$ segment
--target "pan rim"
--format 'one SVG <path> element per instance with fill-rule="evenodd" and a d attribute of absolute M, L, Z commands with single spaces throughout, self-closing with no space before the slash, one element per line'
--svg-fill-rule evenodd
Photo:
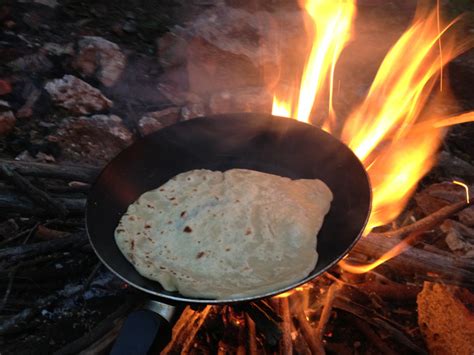
<path fill-rule="evenodd" d="M 317 127 L 304 122 L 297 121 L 291 118 L 276 116 L 266 113 L 263 114 L 271 118 L 281 119 L 291 121 L 291 124 L 298 124 L 308 126 L 308 128 L 317 130 L 321 133 L 330 137 L 346 147 L 348 151 L 357 162 L 364 174 L 368 188 L 368 201 L 367 212 L 363 223 L 358 234 L 344 251 L 336 258 L 329 263 L 316 273 L 311 273 L 304 278 L 287 286 L 257 295 L 222 299 L 214 299 L 194 298 L 182 295 L 177 292 L 171 292 L 164 290 L 160 292 L 141 286 L 131 281 L 113 268 L 99 252 L 94 244 L 89 226 L 89 211 L 91 207 L 90 193 L 87 199 L 85 213 L 85 217 L 86 231 L 90 245 L 101 262 L 116 276 L 131 286 L 143 292 L 169 301 L 211 305 L 226 304 L 254 301 L 261 299 L 271 297 L 292 290 L 297 287 L 307 283 L 320 276 L 339 262 L 354 246 L 361 238 L 371 214 L 373 193 L 370 178 L 363 164 L 351 149 L 347 145 L 337 138 Z M 240 113 L 221 114 L 195 118 L 191 120 L 179 122 L 173 125 L 163 128 L 161 131 L 168 129 L 177 125 L 184 126 L 198 120 L 210 120 L 231 118 L 234 117 L 239 118 L 244 116 L 261 115 L 262 113 L 251 113 L 244 112 Z M 130 148 L 137 142 L 142 139 L 146 139 L 146 137 L 142 137 L 120 152 L 105 165 L 92 184 L 91 192 L 103 175 L 109 166 L 125 151 Z M 158 283 L 160 282 L 149 280 Z"/>

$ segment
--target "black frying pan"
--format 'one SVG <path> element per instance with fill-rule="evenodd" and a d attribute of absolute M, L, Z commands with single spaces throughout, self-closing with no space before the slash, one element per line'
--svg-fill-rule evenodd
<path fill-rule="evenodd" d="M 290 119 L 263 114 L 222 114 L 205 118 L 199 118 L 173 125 L 139 140 L 123 151 L 106 166 L 91 189 L 87 204 L 86 221 L 90 242 L 101 261 L 115 274 L 131 285 L 154 296 L 172 301 L 213 304 L 248 301 L 270 296 L 287 291 L 318 276 L 335 264 L 347 253 L 360 237 L 368 219 L 371 203 L 371 189 L 365 169 L 350 149 L 332 136 L 313 126 Z M 189 298 L 174 292 L 165 291 L 160 284 L 142 277 L 120 252 L 114 241 L 114 231 L 122 215 L 130 204 L 146 191 L 157 188 L 179 173 L 200 168 L 223 171 L 233 168 L 246 168 L 292 178 L 321 179 L 329 186 L 334 196 L 331 208 L 318 235 L 317 249 L 319 256 L 317 265 L 307 277 L 291 285 L 253 297 L 246 297 L 218 300 Z"/>

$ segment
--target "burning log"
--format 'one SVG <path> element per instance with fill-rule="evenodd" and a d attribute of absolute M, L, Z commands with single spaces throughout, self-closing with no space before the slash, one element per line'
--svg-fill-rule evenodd
<path fill-rule="evenodd" d="M 447 255 L 433 246 L 429 251 L 414 247 L 407 249 L 397 256 L 385 262 L 385 265 L 402 272 L 411 273 L 416 273 L 417 276 L 425 280 L 431 280 L 430 275 L 435 275 L 446 283 L 451 283 L 470 286 L 474 285 L 474 261 L 471 259 L 457 257 L 451 254 Z M 372 257 L 377 258 L 393 248 L 401 241 L 395 238 L 388 238 L 381 236 L 371 235 L 361 239 L 355 246 L 352 252 L 361 254 Z"/>

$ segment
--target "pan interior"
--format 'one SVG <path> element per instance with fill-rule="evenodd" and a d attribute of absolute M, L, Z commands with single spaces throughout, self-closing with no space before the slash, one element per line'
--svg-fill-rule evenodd
<path fill-rule="evenodd" d="M 200 303 L 217 303 L 247 301 L 269 296 L 286 291 L 310 280 L 324 272 L 342 258 L 359 238 L 369 216 L 371 199 L 371 190 L 365 169 L 350 149 L 333 137 L 317 128 L 294 120 L 263 114 L 231 114 L 195 119 L 168 127 L 139 140 L 123 151 L 108 164 L 92 187 L 87 203 L 86 220 L 90 241 L 100 259 L 117 275 L 132 285 L 151 294 L 173 300 Z M 160 186 L 177 174 L 194 169 L 227 170 L 234 168 L 245 168 L 292 178 L 321 179 L 329 186 L 334 196 L 331 208 L 318 235 L 318 262 L 314 270 L 304 279 L 288 287 L 254 297 L 224 300 L 197 299 L 184 297 L 178 293 L 164 291 L 160 284 L 141 276 L 119 251 L 114 239 L 114 231 L 123 213 L 142 193 Z"/>

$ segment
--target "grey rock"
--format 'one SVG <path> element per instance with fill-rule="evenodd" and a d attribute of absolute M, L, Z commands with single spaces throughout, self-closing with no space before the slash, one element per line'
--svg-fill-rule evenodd
<path fill-rule="evenodd" d="M 8 67 L 15 71 L 27 72 L 40 73 L 48 72 L 53 68 L 53 64 L 43 53 L 39 52 L 21 57 L 7 64 Z"/>
<path fill-rule="evenodd" d="M 171 107 L 163 110 L 152 112 L 147 113 L 139 120 L 138 125 L 139 130 L 142 135 L 147 135 L 152 133 L 162 128 L 177 122 L 180 114 L 180 109 L 175 107 Z"/>
<path fill-rule="evenodd" d="M 78 43 L 79 51 L 74 61 L 73 65 L 80 71 L 83 76 L 94 76 L 104 85 L 108 87 L 113 86 L 119 79 L 126 65 L 126 56 L 123 54 L 118 45 L 101 37 L 89 36 L 84 36 Z"/>
<path fill-rule="evenodd" d="M 119 117 L 114 115 L 94 115 L 89 117 L 72 117 L 64 119 L 60 124 L 57 131 L 52 135 L 48 137 L 48 140 L 58 143 L 61 148 L 61 159 L 67 161 L 82 162 L 94 164 L 103 164 L 111 159 L 133 141 L 133 135 L 127 128 Z"/>
<path fill-rule="evenodd" d="M 281 76 L 280 68 L 296 62 L 301 66 L 304 58 L 302 44 L 304 37 L 303 20 L 299 11 L 286 11 L 282 13 L 271 13 L 267 11 L 259 11 L 251 12 L 223 5 L 220 5 L 203 12 L 186 27 L 176 27 L 158 42 L 160 61 L 164 67 L 185 66 L 189 84 L 189 90 L 200 95 L 211 94 L 220 90 L 252 86 L 273 86 Z"/>
<path fill-rule="evenodd" d="M 205 106 L 202 102 L 197 102 L 199 103 L 189 103 L 181 108 L 181 117 L 183 120 L 187 120 L 198 117 L 205 117 L 207 112 Z"/>
<path fill-rule="evenodd" d="M 71 75 L 65 75 L 63 78 L 50 81 L 45 85 L 45 89 L 50 95 L 53 101 L 56 105 L 64 108 L 73 114 L 79 115 L 84 114 L 88 114 L 106 110 L 112 107 L 112 101 L 108 99 L 97 89 L 78 78 Z"/>

